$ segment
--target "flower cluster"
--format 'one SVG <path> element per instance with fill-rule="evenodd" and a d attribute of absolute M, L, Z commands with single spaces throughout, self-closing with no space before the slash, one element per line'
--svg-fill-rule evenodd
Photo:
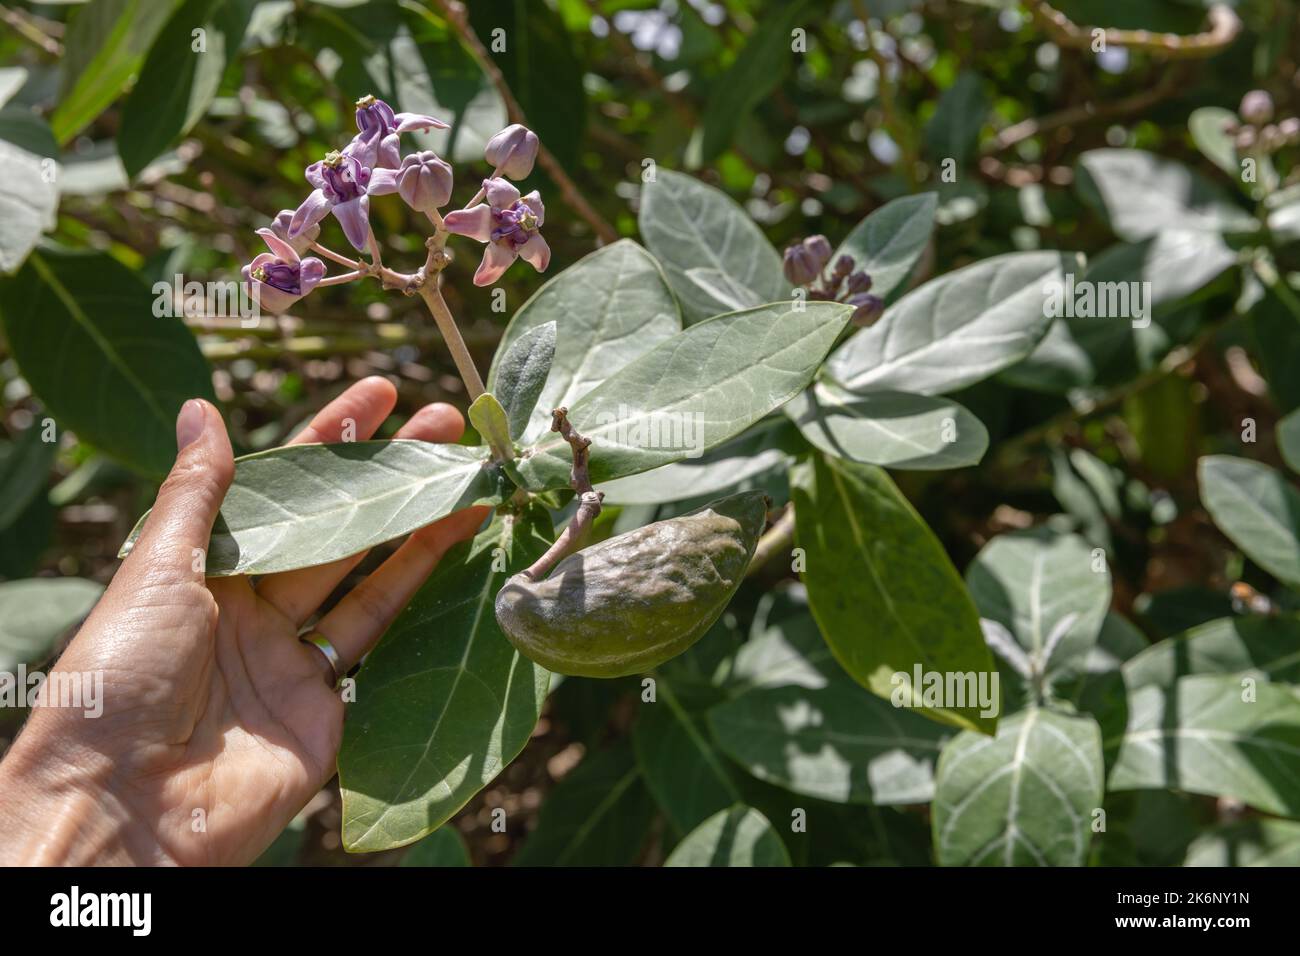
<path fill-rule="evenodd" d="M 494 170 L 467 207 L 441 216 L 439 210 L 449 203 L 453 187 L 452 166 L 430 150 L 401 155 L 401 133 L 449 128 L 434 116 L 394 111 L 388 104 L 369 94 L 356 102 L 356 135 L 342 150 L 333 150 L 304 170 L 313 190 L 296 210 L 282 210 L 269 227 L 257 230 L 271 251 L 259 255 L 241 270 L 257 302 L 272 312 L 284 311 L 317 286 L 372 275 L 395 276 L 380 264 L 378 246 L 370 226 L 370 197 L 396 193 L 410 208 L 427 216 L 437 230 L 468 236 L 488 245 L 474 279 L 476 286 L 495 282 L 516 259 L 522 257 L 540 272 L 548 267 L 551 251 L 539 232 L 544 220 L 544 206 L 536 190 L 524 198 L 509 181 L 530 175 L 540 147 L 536 134 L 515 123 L 489 140 L 484 157 Z M 318 246 L 320 223 L 332 213 L 350 244 L 359 252 L 369 252 L 371 263 L 353 260 Z M 323 262 L 315 257 L 301 258 L 311 248 L 340 263 L 352 263 L 355 272 L 327 279 Z M 423 270 L 414 276 L 396 276 L 410 288 L 424 280 Z M 472 205 L 485 196 L 488 203 Z"/>
<path fill-rule="evenodd" d="M 856 326 L 866 326 L 875 322 L 884 311 L 884 303 L 880 298 L 870 293 L 873 279 L 864 271 L 856 270 L 852 256 L 840 255 L 828 275 L 825 270 L 834 253 L 827 239 L 821 235 L 815 235 L 786 247 L 783 257 L 783 273 L 793 285 L 808 289 L 808 299 L 845 302 L 855 307 L 852 320 Z"/>
<path fill-rule="evenodd" d="M 1232 136 L 1237 150 L 1243 153 L 1257 151 L 1268 155 L 1286 146 L 1300 142 L 1300 118 L 1288 117 L 1274 123 L 1274 101 L 1265 90 L 1250 90 L 1244 95 L 1238 110 L 1240 122 L 1234 119 L 1227 122 L 1224 132 Z"/>

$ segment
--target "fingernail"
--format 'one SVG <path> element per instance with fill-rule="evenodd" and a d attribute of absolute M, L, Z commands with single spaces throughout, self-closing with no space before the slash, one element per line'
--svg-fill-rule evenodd
<path fill-rule="evenodd" d="M 201 401 L 192 399 L 185 402 L 178 416 L 176 427 L 177 443 L 178 450 L 183 449 L 199 437 L 204 429 L 205 412 Z"/>

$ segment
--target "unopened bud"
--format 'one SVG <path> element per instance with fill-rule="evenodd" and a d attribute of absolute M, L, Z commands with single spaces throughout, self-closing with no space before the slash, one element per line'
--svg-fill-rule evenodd
<path fill-rule="evenodd" d="M 787 280 L 794 286 L 804 286 L 814 281 L 820 273 L 820 269 L 815 258 L 803 243 L 796 243 L 784 249 L 783 260 L 783 272 Z"/>
<path fill-rule="evenodd" d="M 422 212 L 431 212 L 445 205 L 449 201 L 454 183 L 451 166 L 430 150 L 407 155 L 402 161 L 396 176 L 399 196 L 413 209 Z"/>
<path fill-rule="evenodd" d="M 858 271 L 853 273 L 848 277 L 847 284 L 847 290 L 851 295 L 869 292 L 873 284 L 871 277 L 865 271 Z"/>
<path fill-rule="evenodd" d="M 320 224 L 314 224 L 304 230 L 296 236 L 291 237 L 289 233 L 289 227 L 294 214 L 294 210 L 285 209 L 280 211 L 270 224 L 269 228 L 279 238 L 290 244 L 300 256 L 309 249 L 318 237 L 320 232 Z"/>
<path fill-rule="evenodd" d="M 851 256 L 843 255 L 836 260 L 833 272 L 835 277 L 842 280 L 854 271 L 855 262 Z"/>
<path fill-rule="evenodd" d="M 512 124 L 490 138 L 485 148 L 485 160 L 498 171 L 498 175 L 517 180 L 526 178 L 532 171 L 540 146 L 538 138 L 534 132 L 519 124 Z"/>
<path fill-rule="evenodd" d="M 855 326 L 864 327 L 871 325 L 880 317 L 884 310 L 884 302 L 877 296 L 867 293 L 852 296 L 847 300 L 849 304 L 856 307 L 850 319 Z"/>
<path fill-rule="evenodd" d="M 1281 137 L 1288 143 L 1294 143 L 1300 139 L 1300 118 L 1294 117 L 1290 117 L 1280 121 L 1278 125 L 1278 131 Z"/>
<path fill-rule="evenodd" d="M 1264 90 L 1252 90 L 1244 95 L 1239 108 L 1239 114 L 1246 122 L 1257 125 L 1269 122 L 1273 116 L 1274 106 L 1271 96 Z"/>
<path fill-rule="evenodd" d="M 1238 150 L 1243 151 L 1251 149 L 1256 145 L 1257 139 L 1255 127 L 1250 126 L 1243 126 L 1238 131 L 1235 137 L 1235 145 Z"/>

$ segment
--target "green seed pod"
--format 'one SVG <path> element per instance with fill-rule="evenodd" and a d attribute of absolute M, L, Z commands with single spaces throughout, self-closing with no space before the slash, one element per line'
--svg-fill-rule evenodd
<path fill-rule="evenodd" d="M 749 491 L 722 498 L 686 515 L 654 523 L 588 547 L 563 559 L 546 579 L 534 582 L 519 574 L 507 581 L 496 597 L 496 618 L 519 652 L 552 671 L 573 676 L 609 678 L 644 672 L 685 651 L 712 625 L 729 602 L 742 581 L 765 523 L 766 499 L 762 492 Z"/>

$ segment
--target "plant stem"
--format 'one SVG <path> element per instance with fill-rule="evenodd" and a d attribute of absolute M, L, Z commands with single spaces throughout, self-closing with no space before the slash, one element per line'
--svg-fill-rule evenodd
<path fill-rule="evenodd" d="M 433 316 L 446 343 L 468 392 L 471 402 L 485 392 L 484 385 L 457 325 L 438 287 L 437 274 L 426 275 L 425 281 L 416 289 Z"/>
<path fill-rule="evenodd" d="M 313 241 L 310 246 L 311 249 L 330 259 L 339 264 L 344 265 L 353 270 L 360 270 L 364 267 L 360 261 L 346 257 L 324 246 L 318 242 Z"/>
<path fill-rule="evenodd" d="M 754 576 L 766 566 L 777 554 L 787 551 L 793 543 L 795 528 L 795 517 L 794 504 L 790 503 L 782 515 L 760 538 L 746 573 L 746 577 Z"/>
<path fill-rule="evenodd" d="M 590 439 L 583 437 L 568 423 L 566 407 L 553 409 L 551 430 L 559 433 L 571 446 L 573 461 L 570 484 L 579 497 L 579 506 L 569 524 L 543 556 L 517 575 L 534 582 L 546 576 L 557 563 L 572 551 L 600 512 L 603 493 L 593 490 L 588 469 Z"/>

